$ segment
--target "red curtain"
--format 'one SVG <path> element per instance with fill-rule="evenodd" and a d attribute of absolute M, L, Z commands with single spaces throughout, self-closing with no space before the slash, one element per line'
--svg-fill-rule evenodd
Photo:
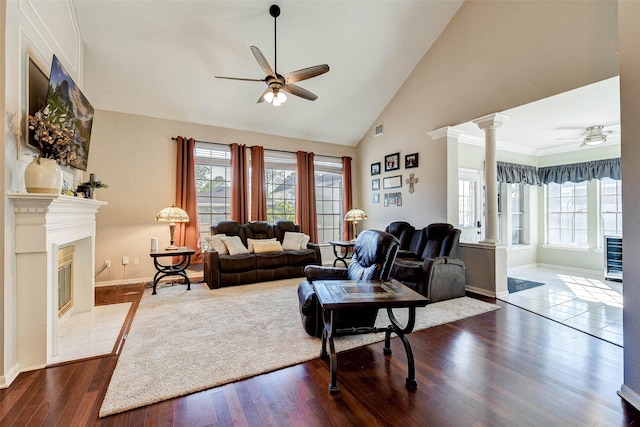
<path fill-rule="evenodd" d="M 342 238 L 345 241 L 351 241 L 354 237 L 354 231 L 351 222 L 344 221 L 344 215 L 353 208 L 352 182 L 351 157 L 342 157 L 343 175 L 343 206 L 342 219 L 343 223 Z"/>
<path fill-rule="evenodd" d="M 249 219 L 247 203 L 248 183 L 248 171 L 246 145 L 242 144 L 230 143 L 231 153 L 230 157 L 231 171 L 231 183 L 230 206 L 230 219 L 236 221 L 241 224 L 247 223 Z"/>
<path fill-rule="evenodd" d="M 318 241 L 315 184 L 314 163 L 314 154 L 301 151 L 297 151 L 297 164 L 296 169 L 297 173 L 296 194 L 296 220 L 300 227 L 302 232 L 310 236 L 310 241 L 315 243 L 319 242 Z"/>
<path fill-rule="evenodd" d="M 265 181 L 264 147 L 260 146 L 251 147 L 251 221 L 267 221 L 267 205 Z"/>
<path fill-rule="evenodd" d="M 195 157 L 194 153 L 195 145 L 195 140 L 192 138 L 187 139 L 178 135 L 177 140 L 177 158 L 176 181 L 176 206 L 182 209 L 189 215 L 190 221 L 187 223 L 177 223 L 175 231 L 174 237 L 176 246 L 188 246 L 196 251 L 191 260 L 191 264 L 199 264 L 203 262 L 203 255 L 201 249 L 197 209 L 197 195 L 195 173 Z"/>

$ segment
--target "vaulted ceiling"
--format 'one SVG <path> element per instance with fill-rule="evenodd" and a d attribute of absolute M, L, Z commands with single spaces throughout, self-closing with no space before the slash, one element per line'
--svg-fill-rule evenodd
<path fill-rule="evenodd" d="M 256 45 L 274 68 L 274 22 L 268 11 L 272 1 L 199 1 L 177 0 L 153 1 L 75 0 L 74 4 L 85 45 L 85 68 L 84 91 L 95 108 L 324 142 L 355 146 L 371 126 L 460 7 L 461 1 L 277 1 L 282 11 L 277 23 L 277 72 L 282 73 L 324 63 L 331 67 L 328 73 L 298 84 L 319 96 L 315 102 L 292 96 L 280 107 L 255 102 L 266 87 L 264 83 L 215 79 L 214 75 L 232 76 L 261 79 L 266 76 L 250 52 L 250 46 Z"/>

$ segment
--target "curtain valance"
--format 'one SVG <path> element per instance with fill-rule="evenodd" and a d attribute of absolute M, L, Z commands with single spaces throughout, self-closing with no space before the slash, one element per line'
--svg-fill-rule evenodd
<path fill-rule="evenodd" d="M 503 162 L 497 162 L 497 181 L 501 183 L 520 183 L 532 185 L 541 185 L 541 183 L 538 175 L 538 171 L 535 166 L 534 166 Z"/>
<path fill-rule="evenodd" d="M 573 182 L 577 183 L 594 179 L 609 178 L 619 180 L 621 179 L 621 158 L 614 158 L 578 163 L 545 167 L 538 168 L 538 174 L 540 181 L 544 184 L 554 183 L 561 184 L 565 182 Z"/>

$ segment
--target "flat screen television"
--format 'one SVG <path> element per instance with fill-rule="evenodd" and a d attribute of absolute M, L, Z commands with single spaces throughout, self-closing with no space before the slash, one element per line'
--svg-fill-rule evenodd
<path fill-rule="evenodd" d="M 76 159 L 71 161 L 69 165 L 86 172 L 88 159 L 91 134 L 94 113 L 94 109 L 54 54 L 51 68 L 46 103 L 54 115 L 66 114 L 66 117 L 73 118 L 73 126 L 75 129 L 74 141 L 78 146 L 76 151 L 77 155 Z"/>

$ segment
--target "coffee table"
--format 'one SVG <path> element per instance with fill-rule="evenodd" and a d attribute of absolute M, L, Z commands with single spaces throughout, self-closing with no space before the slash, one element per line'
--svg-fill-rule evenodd
<path fill-rule="evenodd" d="M 408 373 L 406 380 L 406 387 L 411 390 L 416 389 L 417 385 L 413 353 L 407 336 L 413 329 L 415 323 L 416 307 L 425 307 L 428 303 L 428 299 L 399 282 L 394 280 L 385 282 L 378 281 L 326 280 L 312 282 L 323 314 L 324 327 L 322 341 L 321 357 L 326 358 L 328 354 L 326 348 L 327 340 L 329 344 L 330 354 L 329 354 L 331 378 L 329 386 L 329 393 L 335 393 L 339 391 L 337 380 L 337 357 L 334 344 L 334 336 L 366 333 L 385 332 L 385 342 L 383 352 L 386 356 L 392 353 L 390 345 L 391 334 L 394 333 L 402 340 L 407 357 Z M 391 324 L 384 328 L 371 327 L 340 329 L 336 329 L 334 323 L 337 311 L 364 308 L 386 308 Z M 405 326 L 400 325 L 393 312 L 393 308 L 408 308 L 408 320 Z"/>

